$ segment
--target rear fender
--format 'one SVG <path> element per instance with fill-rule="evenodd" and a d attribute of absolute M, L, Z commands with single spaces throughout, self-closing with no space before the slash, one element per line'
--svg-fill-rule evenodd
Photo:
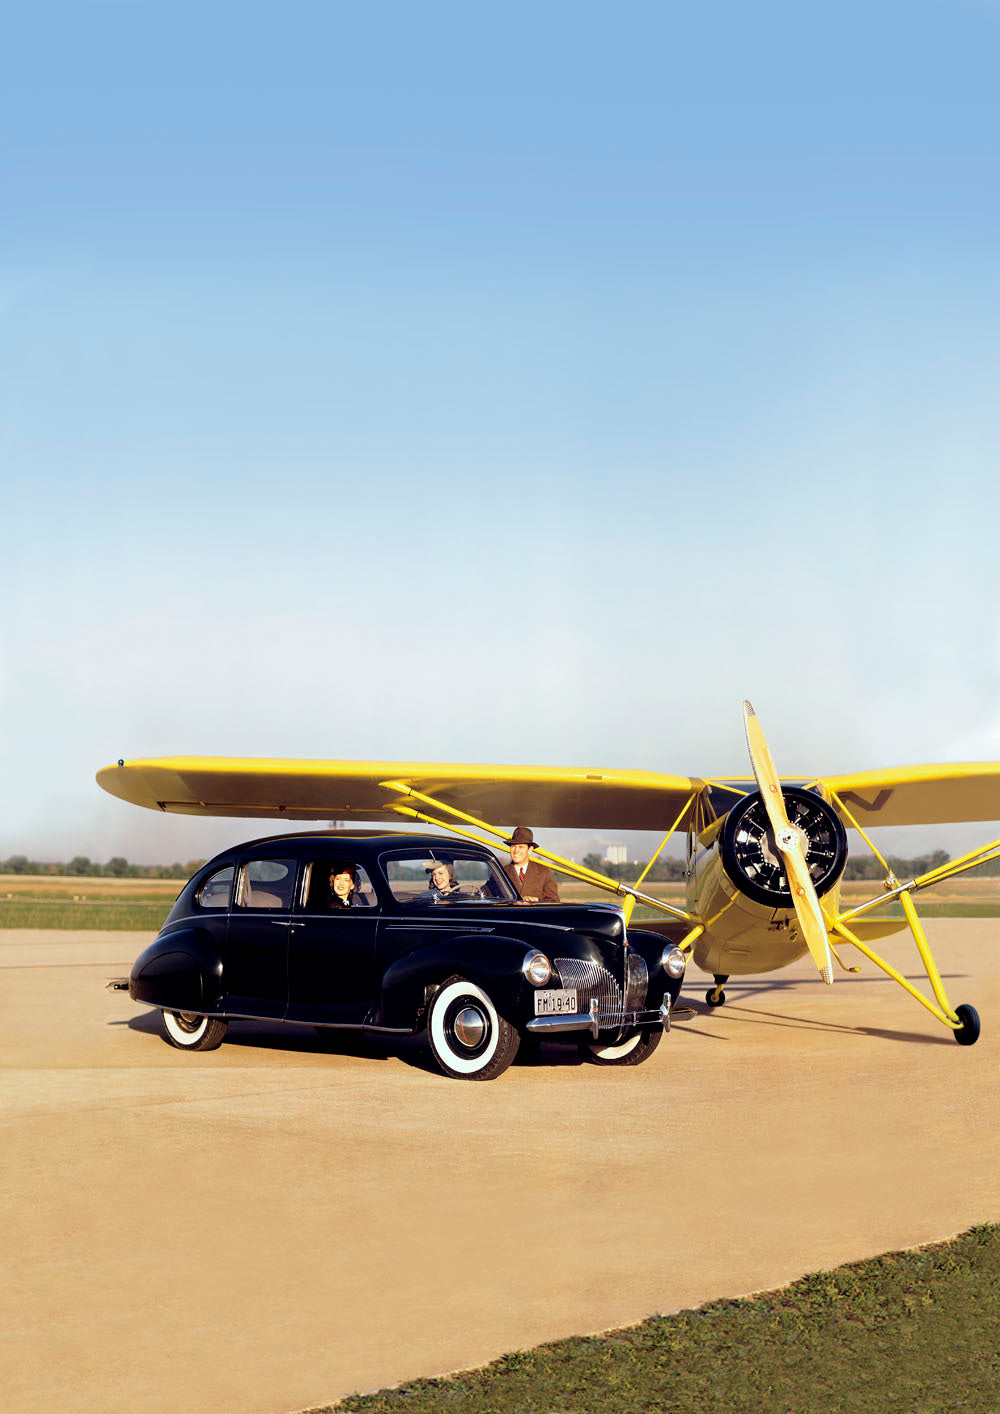
<path fill-rule="evenodd" d="M 221 999 L 222 959 L 210 936 L 202 929 L 180 929 L 160 936 L 142 952 L 133 966 L 129 983 L 129 992 L 133 1000 L 163 1009 L 197 1012 L 219 1012 Z"/>

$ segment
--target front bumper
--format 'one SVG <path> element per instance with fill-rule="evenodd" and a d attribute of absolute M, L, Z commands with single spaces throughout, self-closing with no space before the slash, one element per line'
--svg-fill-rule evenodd
<path fill-rule="evenodd" d="M 609 1027 L 607 1014 L 598 1013 L 597 998 L 593 998 L 590 1011 L 557 1015 L 535 1017 L 527 1023 L 525 1028 L 529 1033 L 540 1035 L 577 1031 L 589 1031 L 596 1039 L 600 1030 L 630 1030 L 661 1025 L 666 1032 L 670 1029 L 671 997 L 666 995 L 659 1009 L 648 1011 L 624 1012 L 615 1017 L 613 1025 Z"/>

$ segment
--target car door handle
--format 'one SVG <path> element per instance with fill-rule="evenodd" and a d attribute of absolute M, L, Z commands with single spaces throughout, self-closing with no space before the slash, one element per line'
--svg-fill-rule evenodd
<path fill-rule="evenodd" d="M 288 920 L 280 919 L 271 919 L 270 922 L 275 926 L 298 928 L 305 926 L 303 922 L 289 922 Z"/>

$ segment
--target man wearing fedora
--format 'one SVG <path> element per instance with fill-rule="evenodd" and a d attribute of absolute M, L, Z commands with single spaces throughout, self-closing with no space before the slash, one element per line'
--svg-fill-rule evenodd
<path fill-rule="evenodd" d="M 505 872 L 520 894 L 522 901 L 530 903 L 560 903 L 557 884 L 551 870 L 529 858 L 530 850 L 537 848 L 531 828 L 518 825 L 513 832 L 510 843 L 511 862 L 504 866 Z"/>

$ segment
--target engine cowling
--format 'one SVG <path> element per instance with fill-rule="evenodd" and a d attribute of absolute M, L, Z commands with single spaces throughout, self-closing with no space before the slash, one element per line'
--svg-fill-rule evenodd
<path fill-rule="evenodd" d="M 773 908 L 793 908 L 793 901 L 781 856 L 777 850 L 763 799 L 759 791 L 743 797 L 728 813 L 719 840 L 720 857 L 727 877 L 742 894 L 754 901 Z M 790 823 L 801 832 L 805 842 L 803 849 L 817 895 L 821 896 L 833 888 L 843 872 L 847 857 L 846 831 L 834 809 L 816 792 L 796 787 L 783 787 L 782 791 Z"/>

